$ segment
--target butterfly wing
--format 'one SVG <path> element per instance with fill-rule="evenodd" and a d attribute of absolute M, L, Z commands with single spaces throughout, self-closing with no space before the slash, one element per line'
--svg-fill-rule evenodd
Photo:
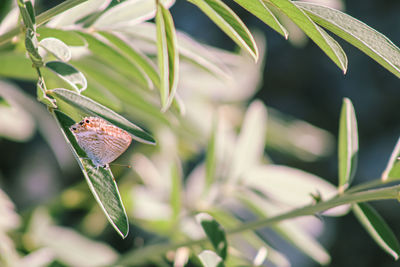
<path fill-rule="evenodd" d="M 100 154 L 101 161 L 103 165 L 107 164 L 113 161 L 121 155 L 129 146 L 132 140 L 129 134 L 122 130 L 114 126 L 109 126 L 115 128 L 114 131 L 110 130 L 111 131 L 102 131 L 98 133 L 98 137 L 102 142 L 102 148 Z"/>
<path fill-rule="evenodd" d="M 131 136 L 125 131 L 115 126 L 108 123 L 103 119 L 95 117 L 86 117 L 81 122 L 74 124 L 71 128 L 81 148 L 85 151 L 87 155 L 92 161 L 96 167 L 103 166 L 113 161 L 121 155 L 129 146 L 132 140 Z"/>

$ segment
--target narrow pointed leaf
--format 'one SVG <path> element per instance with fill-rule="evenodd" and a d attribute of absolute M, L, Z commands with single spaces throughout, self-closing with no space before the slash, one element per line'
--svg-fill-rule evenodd
<path fill-rule="evenodd" d="M 361 203 L 353 205 L 353 210 L 356 216 L 360 222 L 366 230 L 380 247 L 389 254 L 394 257 L 395 261 L 399 258 L 400 250 L 400 246 L 398 240 L 393 232 L 381 216 L 377 212 L 373 207 L 366 203 Z"/>
<path fill-rule="evenodd" d="M 385 36 L 362 22 L 340 11 L 327 7 L 316 4 L 296 1 L 295 4 L 302 9 L 317 23 L 350 43 L 362 51 L 395 75 L 400 78 L 400 48 L 397 46 Z"/>
<path fill-rule="evenodd" d="M 51 53 L 60 60 L 66 62 L 70 60 L 71 58 L 71 52 L 69 48 L 65 43 L 58 39 L 56 38 L 51 37 L 43 39 L 39 42 L 39 45 Z"/>
<path fill-rule="evenodd" d="M 70 126 L 75 123 L 74 121 L 63 113 L 57 110 L 54 110 L 54 115 L 61 129 L 63 134 L 73 153 L 83 173 L 93 195 L 109 221 L 116 231 L 124 238 L 127 236 L 129 229 L 128 219 L 114 178 L 110 170 L 101 167 L 97 169 L 85 153 L 79 146 L 73 135 L 69 129 Z"/>
<path fill-rule="evenodd" d="M 175 28 L 172 17 L 168 9 L 166 9 L 160 2 L 157 5 L 156 21 L 157 39 L 157 53 L 160 76 L 161 81 L 160 88 L 162 110 L 166 111 L 171 104 L 175 95 L 178 83 L 179 54 L 178 52 Z"/>
<path fill-rule="evenodd" d="M 65 26 L 71 25 L 86 17 L 95 12 L 100 11 L 107 7 L 111 0 L 87 0 L 82 2 L 78 5 L 74 4 L 74 5 L 64 9 L 65 11 L 52 18 L 47 24 L 54 28 L 59 28 Z M 75 2 L 73 1 L 67 1 L 70 2 Z M 39 17 L 38 20 L 39 22 Z"/>
<path fill-rule="evenodd" d="M 297 8 L 293 2 L 289 0 L 263 0 L 267 6 L 272 5 L 287 16 L 307 35 L 313 40 L 345 74 L 347 70 L 347 59 L 346 55 L 343 50 L 337 42 L 332 38 L 321 28 L 316 25 L 301 9 Z"/>
<path fill-rule="evenodd" d="M 382 181 L 385 181 L 395 179 L 400 179 L 400 159 L 399 161 L 400 153 L 400 138 L 399 138 L 393 151 L 390 158 L 388 163 L 381 177 Z"/>
<path fill-rule="evenodd" d="M 77 92 L 81 92 L 85 90 L 87 87 L 87 81 L 85 77 L 81 72 L 71 65 L 64 62 L 58 61 L 48 61 L 45 66 L 56 74 L 62 79 L 72 86 Z"/>
<path fill-rule="evenodd" d="M 17 2 L 20 12 L 23 22 L 27 29 L 34 30 L 34 24 L 35 24 L 34 20 L 35 15 L 34 14 L 32 5 L 29 1 L 25 2 L 24 0 L 18 0 Z"/>
<path fill-rule="evenodd" d="M 217 126 L 218 124 L 215 119 L 214 121 L 210 138 L 208 142 L 206 156 L 206 161 L 205 165 L 206 171 L 206 188 L 210 188 L 213 183 L 215 179 L 215 174 L 217 162 L 216 144 L 217 130 Z"/>
<path fill-rule="evenodd" d="M 92 26 L 99 29 L 106 29 L 118 27 L 127 27 L 144 22 L 145 21 L 154 18 L 156 11 L 156 1 L 142 0 L 128 0 L 112 7 L 102 14 L 96 21 Z M 160 0 L 164 7 L 168 8 L 174 4 L 175 0 Z"/>
<path fill-rule="evenodd" d="M 236 142 L 232 157 L 232 165 L 230 169 L 229 177 L 234 181 L 237 181 L 242 178 L 243 174 L 247 171 L 252 170 L 259 165 L 264 153 L 264 149 L 267 119 L 267 112 L 266 108 L 262 102 L 256 100 L 249 105 L 242 124 L 241 130 Z"/>
<path fill-rule="evenodd" d="M 152 86 L 151 82 L 146 75 L 143 75 L 143 72 L 134 64 L 128 59 L 118 51 L 105 42 L 100 35 L 94 35 L 82 32 L 76 32 L 80 35 L 87 41 L 89 50 L 97 57 L 102 61 L 109 65 L 111 65 L 115 68 L 121 73 L 128 78 L 132 79 L 140 85 L 146 88 L 151 88 Z"/>
<path fill-rule="evenodd" d="M 148 144 L 155 144 L 155 140 L 147 133 L 139 127 L 129 121 L 123 117 L 113 111 L 86 97 L 69 90 L 59 88 L 48 91 L 48 94 L 54 97 L 57 101 L 60 100 L 65 102 L 79 110 L 86 113 L 101 117 L 113 124 L 125 130 L 132 135 L 132 136 L 136 141 Z"/>
<path fill-rule="evenodd" d="M 203 250 L 198 256 L 199 259 L 202 264 L 203 267 L 223 267 L 225 266 L 221 257 L 213 251 L 207 250 Z"/>
<path fill-rule="evenodd" d="M 264 3 L 263 0 L 233 0 L 236 2 L 255 16 L 257 17 L 266 24 L 279 33 L 286 39 L 288 38 L 288 31 L 284 28 L 276 17 L 271 11 Z"/>
<path fill-rule="evenodd" d="M 208 214 L 204 213 L 201 213 L 196 216 L 196 219 L 203 229 L 210 241 L 214 248 L 214 249 L 219 256 L 224 260 L 226 259 L 227 253 L 227 249 L 228 245 L 224 229 L 222 227 L 215 219 Z"/>
<path fill-rule="evenodd" d="M 170 201 L 173 213 L 173 222 L 177 222 L 178 219 L 181 211 L 182 205 L 182 195 L 181 197 L 182 191 L 182 173 L 180 164 L 178 160 L 175 160 L 172 165 L 171 168 L 171 176 L 172 184 L 170 196 Z"/>
<path fill-rule="evenodd" d="M 219 0 L 188 0 L 197 6 L 223 31 L 235 42 L 242 48 L 246 50 L 254 59 L 256 62 L 258 59 L 258 51 L 257 46 L 254 39 L 252 35 L 245 25 L 237 15 L 225 4 Z"/>
<path fill-rule="evenodd" d="M 136 50 L 130 45 L 118 36 L 112 33 L 106 32 L 101 32 L 99 33 L 108 39 L 112 44 L 116 46 L 116 48 L 120 50 L 123 55 L 134 63 L 141 71 L 145 75 L 151 80 L 155 87 L 160 88 L 160 78 L 157 72 L 153 63 L 147 56 L 140 52 Z"/>
<path fill-rule="evenodd" d="M 340 118 L 339 133 L 338 150 L 339 184 L 339 191 L 342 192 L 348 188 L 354 176 L 357 166 L 358 142 L 358 136 L 357 123 L 354 108 L 349 98 L 344 98 Z"/>
<path fill-rule="evenodd" d="M 68 30 L 64 30 L 52 28 L 44 27 L 44 26 L 37 29 L 38 37 L 39 40 L 42 40 L 46 38 L 57 38 L 68 46 L 86 46 L 87 44 L 84 38 L 77 33 L 73 31 Z"/>

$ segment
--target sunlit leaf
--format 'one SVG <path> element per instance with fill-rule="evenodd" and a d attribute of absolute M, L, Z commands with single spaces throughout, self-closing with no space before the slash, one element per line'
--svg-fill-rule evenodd
<path fill-rule="evenodd" d="M 262 193 L 265 197 L 278 203 L 281 203 L 290 207 L 298 207 L 307 205 L 312 202 L 311 194 L 319 194 L 323 201 L 327 200 L 333 197 L 337 194 L 337 188 L 332 184 L 317 176 L 307 172 L 286 166 L 269 164 L 257 167 L 247 171 L 243 177 L 243 182 L 248 188 L 257 190 L 257 192 Z M 345 206 L 341 206 L 328 211 L 330 211 L 329 215 L 337 216 L 345 214 L 349 209 Z"/>
<path fill-rule="evenodd" d="M 306 11 L 309 16 L 318 24 L 336 34 L 365 53 L 391 72 L 400 78 L 400 49 L 391 41 L 387 37 L 360 21 L 340 11 L 324 6 L 312 3 L 296 1 L 295 4 L 299 7 Z"/>
<path fill-rule="evenodd" d="M 254 167 L 259 164 L 263 156 L 266 132 L 267 116 L 267 111 L 264 105 L 261 101 L 254 101 L 249 106 L 242 124 L 241 130 L 236 142 L 232 158 L 230 178 L 234 180 L 241 179 L 244 172 Z"/>
<path fill-rule="evenodd" d="M 79 146 L 75 138 L 69 128 L 75 122 L 63 113 L 56 110 L 54 110 L 54 116 L 58 123 L 62 131 L 67 142 L 70 146 L 73 154 L 77 161 L 85 177 L 91 191 L 99 205 L 105 214 L 110 223 L 119 234 L 124 238 L 127 236 L 129 229 L 128 219 L 118 190 L 116 182 L 110 170 L 102 167 L 96 168 L 92 161 L 88 158 L 86 154 Z"/>
<path fill-rule="evenodd" d="M 53 28 L 43 27 L 39 27 L 37 30 L 38 36 L 39 34 L 38 39 L 41 40 L 48 38 L 56 38 L 60 40 L 64 43 L 69 46 L 83 46 L 87 45 L 87 44 L 82 36 L 73 31 Z"/>
<path fill-rule="evenodd" d="M 353 204 L 353 210 L 356 216 L 360 222 L 375 241 L 379 246 L 389 254 L 394 257 L 395 261 L 399 258 L 400 250 L 400 246 L 398 240 L 393 232 L 381 216 L 377 212 L 373 207 L 366 203 Z"/>
<path fill-rule="evenodd" d="M 137 86 L 119 72 L 110 66 L 107 66 L 100 61 L 88 57 L 75 62 L 73 63 L 87 75 L 89 84 L 95 86 L 99 84 L 105 88 L 122 102 L 128 106 L 132 113 L 139 118 L 147 119 L 153 122 L 164 124 L 168 125 L 170 123 L 167 119 L 164 114 L 161 113 L 158 107 L 143 96 L 139 90 L 137 90 Z"/>
<path fill-rule="evenodd" d="M 400 153 L 400 138 L 399 138 L 393 151 L 391 155 L 388 163 L 381 177 L 382 181 L 385 181 L 393 179 L 400 179 L 400 159 L 399 161 Z"/>
<path fill-rule="evenodd" d="M 219 255 L 212 251 L 208 250 L 203 250 L 198 256 L 203 266 L 204 267 L 223 267 L 225 266 L 222 259 Z"/>
<path fill-rule="evenodd" d="M 71 56 L 71 52 L 69 48 L 65 43 L 58 39 L 56 38 L 51 37 L 43 39 L 39 42 L 40 46 L 44 48 L 49 52 L 51 53 L 60 60 L 66 62 L 70 60 Z"/>
<path fill-rule="evenodd" d="M 271 11 L 264 3 L 263 0 L 233 0 L 236 2 L 255 16 L 257 17 L 265 23 L 283 36 L 287 39 L 289 34 L 287 30 L 283 27 L 276 17 Z"/>
<path fill-rule="evenodd" d="M 225 4 L 219 0 L 189 0 L 194 4 L 200 8 L 204 13 L 234 41 L 242 48 L 246 50 L 254 59 L 256 62 L 258 59 L 258 51 L 257 46 L 252 35 L 245 25 L 237 15 Z"/>
<path fill-rule="evenodd" d="M 297 222 L 291 221 L 284 221 L 271 227 L 275 231 L 283 238 L 301 251 L 320 264 L 326 264 L 330 262 L 330 257 L 328 253 L 313 235 L 302 228 Z M 250 211 L 263 218 L 265 218 L 273 216 L 283 212 L 283 205 L 275 205 L 269 201 L 262 198 L 256 193 L 246 190 L 237 195 L 237 197 Z M 309 217 L 302 220 L 307 220 L 307 225 L 312 224 L 312 228 L 318 229 L 322 223 L 316 218 Z M 291 192 L 292 189 L 288 188 L 286 192 Z"/>
<path fill-rule="evenodd" d="M 131 79 L 133 78 L 138 84 L 146 88 L 151 88 L 151 82 L 148 78 L 138 67 L 122 54 L 107 43 L 105 38 L 100 35 L 84 33 L 85 32 L 77 32 L 87 41 L 89 50 L 97 57 L 102 61 L 112 66 L 125 76 Z"/>
<path fill-rule="evenodd" d="M 216 145 L 217 139 L 216 141 L 217 136 L 216 132 L 217 130 L 216 128 L 218 124 L 215 120 L 211 131 L 211 135 L 208 142 L 206 153 L 206 161 L 205 165 L 206 171 L 206 176 L 205 180 L 206 184 L 206 187 L 209 188 L 215 180 L 215 176 L 217 160 L 216 156 Z"/>
<path fill-rule="evenodd" d="M 107 38 L 110 42 L 116 46 L 121 52 L 124 55 L 128 58 L 142 71 L 143 75 L 147 75 L 156 87 L 159 88 L 160 86 L 160 78 L 151 60 L 147 56 L 140 52 L 134 49 L 134 47 L 130 45 L 118 36 L 112 33 L 104 32 L 100 32 L 100 34 Z"/>
<path fill-rule="evenodd" d="M 176 91 L 178 83 L 179 53 L 178 55 L 177 42 L 175 28 L 172 17 L 168 9 L 166 9 L 160 2 L 157 5 L 156 21 L 157 35 L 157 47 L 158 51 L 157 55 L 160 75 L 161 82 L 160 87 L 161 102 L 163 111 L 166 111 L 173 101 Z"/>
<path fill-rule="evenodd" d="M 340 118 L 338 147 L 339 180 L 339 191 L 343 192 L 344 190 L 348 188 L 354 176 L 357 167 L 358 147 L 358 137 L 357 122 L 355 114 L 354 108 L 349 98 L 344 98 Z"/>
<path fill-rule="evenodd" d="M 132 136 L 136 141 L 148 144 L 155 144 L 155 140 L 147 133 L 137 126 L 118 114 L 111 110 L 101 105 L 86 97 L 66 89 L 58 88 L 58 89 L 49 90 L 49 94 L 57 100 L 59 99 L 69 104 L 75 108 L 82 111 L 83 113 L 92 114 L 96 116 L 100 116 L 111 123 L 125 130 L 132 135 Z"/>
<path fill-rule="evenodd" d="M 58 61 L 48 61 L 50 62 L 46 62 L 45 66 L 56 74 L 62 79 L 67 82 L 78 92 L 84 91 L 87 87 L 87 81 L 85 77 L 81 72 L 71 65 L 64 62 Z"/>
<path fill-rule="evenodd" d="M 87 1 L 82 1 L 82 3 L 74 6 L 67 9 L 62 13 L 54 17 L 47 23 L 50 27 L 57 28 L 65 26 L 71 25 L 91 14 L 97 11 L 101 11 L 107 7 L 112 0 L 89 0 Z"/>
<path fill-rule="evenodd" d="M 180 57 L 190 61 L 219 78 L 229 79 L 229 70 L 218 57 L 212 51 L 214 48 L 197 42 L 189 36 L 180 31 L 177 31 L 178 47 Z M 148 43 L 156 44 L 156 25 L 153 23 L 142 23 L 130 28 L 117 28 L 125 37 L 130 39 L 134 44 L 137 39 L 142 40 L 146 42 L 146 48 L 150 48 Z"/>
<path fill-rule="evenodd" d="M 301 9 L 297 8 L 293 2 L 289 0 L 263 0 L 267 6 L 272 5 L 288 17 L 299 27 L 303 30 L 305 34 L 309 36 L 331 59 L 344 73 L 347 71 L 347 59 L 346 55 L 338 43 L 331 37 L 321 28 L 316 25 Z"/>
<path fill-rule="evenodd" d="M 100 16 L 95 22 L 92 26 L 99 29 L 103 29 L 114 28 L 120 26 L 125 27 L 129 27 L 136 24 L 141 23 L 147 20 L 154 18 L 156 11 L 156 1 L 142 0 L 128 0 L 116 5 L 109 9 Z M 175 0 L 160 0 L 164 7 L 168 8 L 174 4 Z"/>
<path fill-rule="evenodd" d="M 182 195 L 181 197 L 182 191 L 182 172 L 181 167 L 178 161 L 178 160 L 172 162 L 171 169 L 171 177 L 172 183 L 170 196 L 170 200 L 173 213 L 173 217 L 174 221 L 177 221 L 179 217 L 182 207 Z"/>
<path fill-rule="evenodd" d="M 196 219 L 203 229 L 214 248 L 214 249 L 219 256 L 224 260 L 226 259 L 227 255 L 227 251 L 228 245 L 224 229 L 222 227 L 217 221 L 208 214 L 204 213 L 201 213 L 196 216 Z"/>

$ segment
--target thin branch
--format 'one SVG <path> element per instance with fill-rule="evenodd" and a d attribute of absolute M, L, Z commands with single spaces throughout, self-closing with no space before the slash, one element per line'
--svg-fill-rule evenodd
<path fill-rule="evenodd" d="M 258 229 L 263 227 L 267 227 L 285 220 L 303 216 L 313 215 L 338 206 L 346 204 L 350 204 L 371 201 L 389 199 L 400 199 L 400 185 L 389 187 L 350 194 L 345 194 L 336 196 L 329 200 L 312 205 L 310 205 L 287 212 L 280 215 L 251 222 L 244 223 L 238 227 L 226 231 L 227 235 L 237 234 L 245 231 Z M 124 265 L 145 263 L 150 257 L 160 256 L 169 251 L 174 250 L 180 247 L 188 247 L 201 244 L 208 241 L 205 237 L 204 239 L 192 240 L 175 244 L 169 243 L 150 245 L 127 253 L 116 262 L 116 265 Z"/>

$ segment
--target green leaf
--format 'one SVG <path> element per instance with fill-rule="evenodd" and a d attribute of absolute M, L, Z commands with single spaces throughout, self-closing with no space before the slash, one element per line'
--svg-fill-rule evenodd
<path fill-rule="evenodd" d="M 110 0 L 88 0 L 84 1 L 80 1 L 81 3 L 77 5 L 75 4 L 63 9 L 65 11 L 52 18 L 47 24 L 51 27 L 56 28 L 60 28 L 64 26 L 68 26 L 73 24 L 93 13 L 100 11 L 106 8 L 110 2 Z M 64 3 L 73 2 L 75 1 L 64 1 Z M 39 17 L 38 20 L 39 22 Z"/>
<path fill-rule="evenodd" d="M 233 0 L 236 2 L 255 16 L 257 17 L 266 24 L 279 33 L 286 39 L 288 38 L 288 31 L 284 28 L 276 17 L 271 11 L 264 3 L 263 0 Z"/>
<path fill-rule="evenodd" d="M 94 86 L 101 85 L 126 105 L 132 113 L 143 119 L 148 118 L 152 122 L 159 124 L 164 124 L 169 125 L 170 122 L 167 119 L 164 114 L 161 113 L 158 107 L 157 107 L 142 95 L 135 84 L 120 73 L 111 66 L 106 66 L 100 61 L 87 57 L 74 62 L 75 65 L 84 72 L 88 79 L 89 84 Z M 86 89 L 85 95 L 88 93 Z M 147 90 L 142 92 L 148 92 Z"/>
<path fill-rule="evenodd" d="M 216 148 L 217 130 L 217 126 L 218 124 L 216 118 L 213 123 L 213 126 L 211 131 L 211 135 L 209 139 L 207 147 L 205 164 L 206 174 L 206 180 L 205 180 L 207 189 L 208 188 L 210 188 L 213 183 L 214 183 L 215 179 L 217 161 Z"/>
<path fill-rule="evenodd" d="M 226 259 L 227 255 L 227 251 L 228 245 L 224 229 L 222 227 L 215 219 L 208 214 L 204 213 L 199 213 L 201 214 L 196 215 L 196 219 L 203 229 L 218 255 L 224 260 Z"/>
<path fill-rule="evenodd" d="M 35 13 L 32 3 L 30 0 L 23 2 L 25 3 L 25 7 L 29 15 L 31 21 L 34 25 L 36 24 L 36 20 Z"/>
<path fill-rule="evenodd" d="M 98 29 L 106 29 L 118 27 L 127 27 L 144 22 L 145 21 L 154 18 L 156 11 L 156 1 L 142 0 L 128 0 L 112 7 L 102 14 L 96 21 L 92 26 Z M 175 0 L 160 0 L 164 7 L 168 8 L 174 4 Z"/>
<path fill-rule="evenodd" d="M 134 49 L 134 47 L 129 44 L 122 39 L 118 36 L 112 33 L 104 32 L 99 33 L 108 39 L 107 40 L 111 42 L 116 48 L 120 50 L 120 53 L 130 60 L 134 64 L 141 70 L 142 74 L 147 76 L 158 89 L 160 86 L 160 78 L 157 72 L 153 63 L 147 56 L 140 52 Z"/>
<path fill-rule="evenodd" d="M 322 178 L 307 172 L 297 169 L 282 165 L 269 164 L 254 167 L 248 171 L 243 176 L 243 185 L 258 192 L 270 201 L 277 203 L 282 203 L 282 205 L 292 207 L 301 207 L 307 205 L 311 202 L 311 198 L 310 194 L 319 194 L 323 201 L 332 198 L 337 195 L 337 188 L 332 184 Z M 346 213 L 349 209 L 345 205 L 326 211 L 330 214 L 323 213 L 326 215 L 340 216 Z"/>
<path fill-rule="evenodd" d="M 399 161 L 400 153 L 400 138 L 399 138 L 393 151 L 390 158 L 388 163 L 381 177 L 382 181 L 392 180 L 396 179 L 400 179 L 400 159 Z"/>
<path fill-rule="evenodd" d="M 250 32 L 245 25 L 235 13 L 225 4 L 219 0 L 188 0 L 197 6 L 223 31 L 235 42 L 242 48 L 249 52 L 256 62 L 258 59 L 258 49 L 253 37 Z"/>
<path fill-rule="evenodd" d="M 94 35 L 81 32 L 76 32 L 86 39 L 89 46 L 89 49 L 94 55 L 107 64 L 113 66 L 121 73 L 125 76 L 131 79 L 133 78 L 138 84 L 146 88 L 151 88 L 151 81 L 143 73 L 139 68 L 128 59 L 118 51 L 108 45 L 100 35 Z"/>
<path fill-rule="evenodd" d="M 70 60 L 71 58 L 71 52 L 69 48 L 65 43 L 58 39 L 56 38 L 51 37 L 43 39 L 39 42 L 39 45 L 51 53 L 60 60 L 66 62 Z"/>
<path fill-rule="evenodd" d="M 223 267 L 225 266 L 221 257 L 217 255 L 214 251 L 207 250 L 203 250 L 198 256 L 199 259 L 203 266 L 204 267 Z"/>
<path fill-rule="evenodd" d="M 214 55 L 216 54 L 209 51 L 213 49 L 206 45 L 198 43 L 198 42 L 182 32 L 177 31 L 179 57 L 188 60 L 221 79 L 230 79 L 230 72 L 228 69 L 219 58 Z M 152 44 L 156 44 L 156 25 L 153 23 L 143 23 L 130 28 L 118 28 L 119 31 L 127 38 L 134 42 L 139 39 Z"/>
<path fill-rule="evenodd" d="M 353 210 L 356 216 L 360 222 L 366 230 L 379 246 L 389 254 L 394 257 L 395 260 L 398 260 L 400 251 L 400 246 L 398 240 L 393 232 L 384 220 L 376 211 L 373 207 L 366 203 L 353 204 Z"/>
<path fill-rule="evenodd" d="M 77 92 L 81 92 L 85 90 L 87 87 L 87 81 L 85 77 L 81 72 L 71 65 L 64 62 L 58 61 L 50 61 L 45 64 L 45 65 L 48 69 L 52 70 L 58 76 L 72 86 Z"/>
<path fill-rule="evenodd" d="M 52 28 L 44 27 L 39 27 L 37 30 L 39 40 L 42 40 L 46 38 L 56 38 L 60 40 L 69 46 L 83 46 L 87 45 L 84 38 L 75 32 L 73 31 L 64 30 Z"/>
<path fill-rule="evenodd" d="M 173 220 L 174 222 L 178 222 L 178 221 L 182 206 L 182 195 L 181 197 L 182 191 L 182 172 L 180 164 L 176 159 L 172 164 L 171 169 L 172 189 L 171 187 L 170 201 L 173 213 Z"/>
<path fill-rule="evenodd" d="M 331 37 L 321 28 L 316 25 L 301 9 L 297 8 L 293 2 L 289 0 L 263 0 L 267 6 L 272 5 L 292 20 L 299 28 L 303 30 L 305 34 L 309 36 L 331 59 L 345 74 L 347 70 L 347 59 L 346 55 L 338 43 Z"/>
<path fill-rule="evenodd" d="M 344 97 L 340 118 L 338 147 L 339 190 L 340 192 L 344 192 L 349 186 L 354 176 L 357 167 L 358 141 L 358 136 L 357 123 L 354 108 L 352 104 L 350 99 Z"/>
<path fill-rule="evenodd" d="M 29 2 L 31 1 L 17 0 L 17 2 L 20 12 L 22 19 L 26 28 L 30 30 L 34 31 L 35 26 L 34 25 L 34 18 L 35 16 L 33 10 L 32 3 Z M 32 19 L 33 16 L 33 21 Z"/>
<path fill-rule="evenodd" d="M 311 19 L 323 27 L 334 33 L 362 51 L 395 75 L 400 78 L 400 49 L 385 36 L 362 22 L 340 11 L 327 7 L 316 4 L 296 1 L 295 4 L 307 12 Z"/>
<path fill-rule="evenodd" d="M 248 108 L 243 121 L 240 133 L 237 139 L 235 146 L 233 150 L 232 159 L 229 176 L 233 181 L 237 181 L 243 178 L 243 174 L 247 171 L 250 170 L 259 165 L 263 157 L 266 132 L 267 116 L 267 112 L 266 108 L 262 102 L 258 100 L 252 102 Z"/>
<path fill-rule="evenodd" d="M 111 110 L 86 97 L 66 89 L 58 88 L 57 89 L 49 90 L 48 94 L 56 99 L 58 105 L 58 100 L 60 100 L 65 102 L 84 113 L 102 117 L 103 118 L 113 124 L 125 130 L 132 135 L 133 139 L 139 142 L 155 145 L 155 141 L 150 135 L 137 126 L 118 114 Z"/>
<path fill-rule="evenodd" d="M 66 141 L 70 146 L 74 156 L 76 159 L 85 177 L 91 191 L 93 195 L 109 221 L 116 231 L 124 238 L 127 236 L 129 229 L 128 219 L 114 178 L 110 170 L 101 167 L 97 169 L 89 158 L 88 160 L 84 151 L 79 146 L 69 128 L 75 122 L 63 113 L 57 110 L 54 110 L 53 114 L 59 125 L 62 131 Z"/>
<path fill-rule="evenodd" d="M 160 76 L 161 81 L 160 86 L 160 90 L 162 109 L 164 112 L 169 108 L 174 98 L 178 84 L 179 54 L 177 48 L 177 41 L 174 23 L 171 15 L 168 9 L 165 8 L 159 1 L 157 4 L 156 22 L 157 36 L 157 47 L 158 53 L 157 53 Z"/>

